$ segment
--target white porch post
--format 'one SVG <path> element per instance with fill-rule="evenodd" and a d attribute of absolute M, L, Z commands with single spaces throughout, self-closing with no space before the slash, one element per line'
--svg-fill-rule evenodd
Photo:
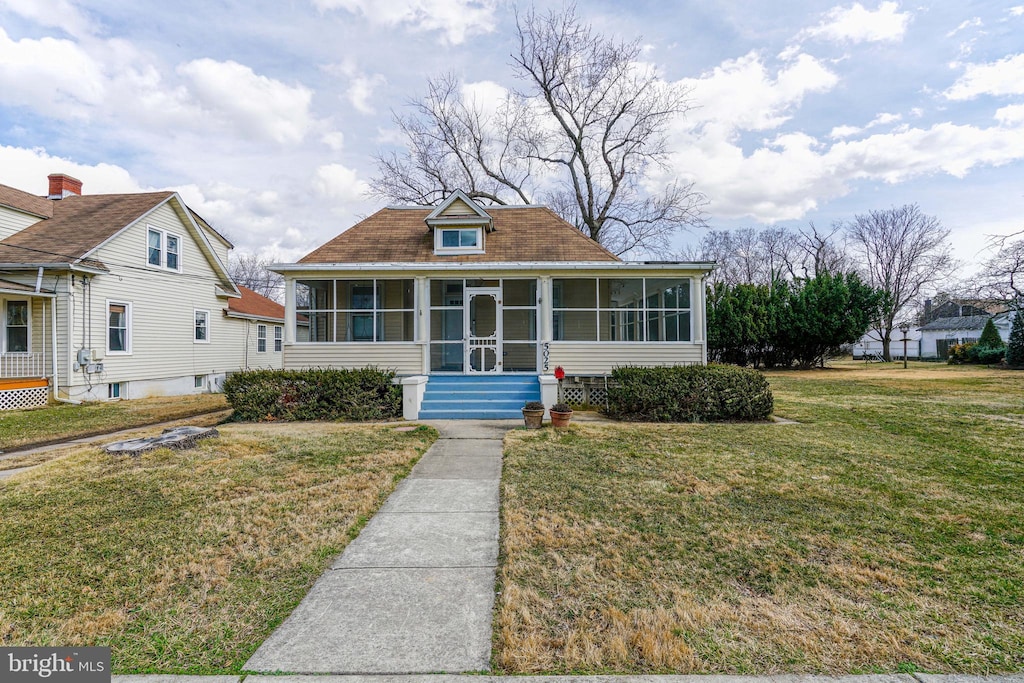
<path fill-rule="evenodd" d="M 430 336 L 429 313 L 430 291 L 429 281 L 424 275 L 415 279 L 416 307 L 416 329 L 415 340 L 421 344 L 421 373 L 429 375 L 430 365 Z"/>
<path fill-rule="evenodd" d="M 296 339 L 296 330 L 297 322 L 295 288 L 295 280 L 287 276 L 285 278 L 285 304 L 286 314 L 285 318 L 284 345 L 292 345 Z"/>
<path fill-rule="evenodd" d="M 540 301 L 539 314 L 540 318 L 539 333 L 540 333 L 539 340 L 541 343 L 550 342 L 552 339 L 553 329 L 552 284 L 551 277 L 543 274 L 540 278 Z"/>

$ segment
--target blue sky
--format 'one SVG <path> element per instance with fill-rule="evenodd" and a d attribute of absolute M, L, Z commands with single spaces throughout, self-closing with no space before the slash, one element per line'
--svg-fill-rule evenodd
<path fill-rule="evenodd" d="M 497 98 L 516 84 L 507 65 L 514 46 L 514 3 L 491 0 L 301 0 L 256 2 L 0 0 L 0 182 L 43 195 L 48 172 L 67 172 L 83 180 L 86 194 L 172 187 L 243 250 L 278 260 L 295 259 L 380 206 L 363 195 L 374 172 L 373 154 L 397 143 L 390 113 L 423 91 L 428 76 L 454 72 L 476 98 Z M 982 257 L 986 236 L 1024 229 L 1024 3 L 948 2 L 914 5 L 895 2 L 634 2 L 580 2 L 579 14 L 603 33 L 643 40 L 643 57 L 666 80 L 691 87 L 692 109 L 671 127 L 669 168 L 654 170 L 645 181 L 654 187 L 677 177 L 692 178 L 709 199 L 708 220 L 712 227 L 827 224 L 870 210 L 914 201 L 952 230 L 957 256 L 968 263 Z"/>

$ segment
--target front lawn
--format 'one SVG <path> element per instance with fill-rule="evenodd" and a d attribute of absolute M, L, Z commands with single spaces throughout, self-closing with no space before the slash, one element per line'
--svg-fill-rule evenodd
<path fill-rule="evenodd" d="M 161 397 L 123 401 L 86 403 L 81 405 L 58 404 L 40 408 L 14 411 L 0 411 L 0 452 L 31 444 L 50 443 L 161 422 L 184 418 L 203 413 L 229 408 L 223 394 L 198 394 L 183 396 Z"/>
<path fill-rule="evenodd" d="M 110 645 L 115 673 L 238 673 L 248 657 L 297 604 L 330 562 L 347 544 L 437 436 L 426 426 L 405 433 L 387 426 L 317 424 L 222 425 L 220 438 L 205 440 L 193 451 L 159 450 L 136 458 L 108 455 L 91 446 L 0 483 L 0 638 L 5 646 Z"/>
<path fill-rule="evenodd" d="M 868 366 L 850 364 L 835 370 L 769 373 L 778 414 L 800 424 L 624 425 L 575 425 L 568 433 L 515 431 L 506 438 L 502 499 L 502 557 L 494 629 L 494 666 L 505 673 L 845 673 L 918 671 L 986 673 L 1024 670 L 1024 373 L 923 364 Z"/>

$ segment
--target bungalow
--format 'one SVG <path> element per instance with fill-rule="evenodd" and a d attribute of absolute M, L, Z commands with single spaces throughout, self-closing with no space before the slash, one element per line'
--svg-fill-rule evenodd
<path fill-rule="evenodd" d="M 986 314 L 938 318 L 918 328 L 921 333 L 921 358 L 948 358 L 949 348 L 954 345 L 974 342 L 978 341 L 987 322 L 993 316 Z"/>
<path fill-rule="evenodd" d="M 283 310 L 253 292 L 239 290 L 225 268 L 232 244 L 186 206 L 178 194 L 170 191 L 131 194 L 81 195 L 82 182 L 61 173 L 49 176 L 49 194 L 45 198 L 0 184 L 0 383 L 0 410 L 41 405 L 49 400 L 80 401 L 194 393 L 218 390 L 226 372 L 254 365 L 280 365 L 280 348 L 283 343 Z"/>
<path fill-rule="evenodd" d="M 714 264 L 703 262 L 624 262 L 543 206 L 482 206 L 458 190 L 437 207 L 393 207 L 380 210 L 297 261 L 272 268 L 285 276 L 286 288 L 284 368 L 377 366 L 394 370 L 405 387 L 405 416 L 411 418 L 518 416 L 523 399 L 534 397 L 550 405 L 556 401 L 555 367 L 561 366 L 571 378 L 602 378 L 618 365 L 681 365 L 706 363 L 704 280 Z"/>

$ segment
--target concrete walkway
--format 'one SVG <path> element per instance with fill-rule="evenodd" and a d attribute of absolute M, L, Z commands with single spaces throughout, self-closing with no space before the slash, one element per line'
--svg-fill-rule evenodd
<path fill-rule="evenodd" d="M 428 421 L 441 435 L 359 535 L 316 583 L 301 603 L 244 666 L 247 671 L 330 674 L 395 674 L 488 671 L 491 647 L 491 623 L 498 552 L 500 478 L 503 434 L 522 421 Z"/>
<path fill-rule="evenodd" d="M 876 674 L 836 676 L 801 674 L 781 674 L 769 676 L 717 675 L 587 675 L 565 676 L 505 676 L 429 675 L 392 676 L 311 676 L 300 675 L 278 676 L 250 675 L 244 679 L 244 683 L 1024 683 L 1024 674 L 1012 674 L 987 676 L 954 674 L 944 675 L 915 673 L 911 674 Z M 114 675 L 111 683 L 240 683 L 240 676 L 181 676 L 156 674 L 152 675 Z"/>

